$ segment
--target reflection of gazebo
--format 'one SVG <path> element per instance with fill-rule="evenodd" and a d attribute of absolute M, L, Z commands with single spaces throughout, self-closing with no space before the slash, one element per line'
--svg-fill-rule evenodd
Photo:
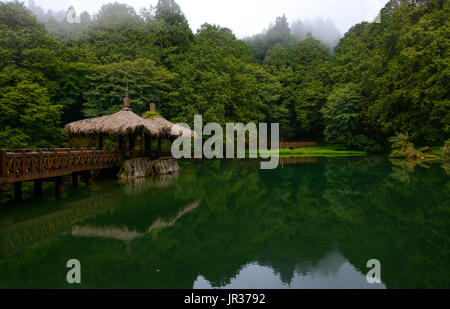
<path fill-rule="evenodd" d="M 101 117 L 82 120 L 65 125 L 65 129 L 70 136 L 97 136 L 99 141 L 99 149 L 103 149 L 104 145 L 103 140 L 105 136 L 119 136 L 119 151 L 135 151 L 136 136 L 143 136 L 145 143 L 144 149 L 146 153 L 151 151 L 151 138 L 158 138 L 158 153 L 161 153 L 161 147 L 162 139 L 171 139 L 183 135 L 187 137 L 194 137 L 195 133 L 190 130 L 174 124 L 162 117 L 158 117 L 154 119 L 145 119 L 133 113 L 130 107 L 130 101 L 127 95 L 124 100 L 124 108 L 120 111 L 114 114 Z M 127 137 L 128 142 L 128 149 L 126 149 L 125 143 Z"/>

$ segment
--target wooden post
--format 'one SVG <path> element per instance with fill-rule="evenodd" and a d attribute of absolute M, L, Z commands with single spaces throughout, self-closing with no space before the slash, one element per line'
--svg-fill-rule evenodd
<path fill-rule="evenodd" d="M 79 179 L 78 174 L 74 173 L 72 175 L 72 186 L 74 187 L 78 187 L 79 181 Z"/>
<path fill-rule="evenodd" d="M 57 198 L 60 197 L 62 197 L 64 193 L 64 190 L 63 181 L 61 177 L 57 177 L 55 181 L 55 194 Z"/>
<path fill-rule="evenodd" d="M 43 172 L 43 167 L 44 169 L 43 162 L 43 150 L 41 149 L 39 149 L 39 171 L 42 172 Z"/>
<path fill-rule="evenodd" d="M 6 150 L 2 149 L 0 155 L 0 177 L 7 177 L 7 169 L 6 154 Z"/>
<path fill-rule="evenodd" d="M 161 155 L 162 145 L 162 138 L 161 136 L 159 137 L 158 138 L 157 153 L 159 157 Z"/>
<path fill-rule="evenodd" d="M 21 151 L 22 155 L 22 165 L 21 170 L 22 168 L 22 174 L 25 175 L 26 173 L 26 151 L 24 150 Z"/>
<path fill-rule="evenodd" d="M 98 146 L 99 150 L 103 150 L 104 148 L 103 135 L 100 134 L 99 137 Z"/>
<path fill-rule="evenodd" d="M 15 201 L 20 202 L 18 201 L 22 201 L 22 182 L 18 182 L 14 183 L 14 191 Z"/>
<path fill-rule="evenodd" d="M 124 142 L 123 137 L 121 134 L 119 137 L 119 151 L 123 151 L 124 149 Z"/>
<path fill-rule="evenodd" d="M 53 170 L 57 170 L 58 156 L 58 152 L 54 150 L 53 149 L 54 157 L 54 161 Z"/>
<path fill-rule="evenodd" d="M 92 179 L 90 171 L 89 171 L 82 173 L 82 179 L 87 187 L 89 187 L 92 183 Z"/>
<path fill-rule="evenodd" d="M 151 139 L 149 135 L 147 134 L 146 133 L 144 137 L 145 141 L 145 151 L 149 152 L 150 150 L 151 152 Z"/>
<path fill-rule="evenodd" d="M 71 172 L 72 168 L 72 159 L 71 152 L 70 148 L 67 152 L 67 157 L 66 166 L 67 170 L 70 170 Z"/>
<path fill-rule="evenodd" d="M 129 151 L 133 151 L 135 147 L 135 135 L 133 134 L 129 134 Z"/>
<path fill-rule="evenodd" d="M 34 181 L 34 197 L 37 198 L 42 198 L 43 194 L 41 193 L 43 192 L 42 187 L 42 180 L 38 180 Z"/>

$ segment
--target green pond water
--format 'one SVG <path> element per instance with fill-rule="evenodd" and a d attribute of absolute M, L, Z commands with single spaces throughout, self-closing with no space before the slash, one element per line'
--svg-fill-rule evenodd
<path fill-rule="evenodd" d="M 57 200 L 52 197 L 52 187 L 47 188 L 43 202 L 29 199 L 21 203 L 8 203 L 0 212 L 0 288 L 391 288 L 450 288 L 450 202 L 450 178 L 441 162 L 425 167 L 400 162 L 395 164 L 382 157 L 348 158 L 288 159 L 276 170 L 260 170 L 258 161 L 182 161 L 182 174 L 164 176 L 132 182 L 98 181 L 89 187 L 81 186 L 76 189 L 66 186 L 65 197 Z M 81 285 L 67 284 L 67 261 L 77 258 L 81 264 Z M 381 264 L 381 284 L 369 284 L 366 279 L 367 261 L 377 258 Z"/>

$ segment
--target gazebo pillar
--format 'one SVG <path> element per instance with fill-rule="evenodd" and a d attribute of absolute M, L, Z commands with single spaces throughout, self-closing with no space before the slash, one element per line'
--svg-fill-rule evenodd
<path fill-rule="evenodd" d="M 144 135 L 145 144 L 144 148 L 146 152 L 151 151 L 151 139 L 149 135 L 147 134 Z"/>
<path fill-rule="evenodd" d="M 135 135 L 133 134 L 129 134 L 129 151 L 133 151 L 135 147 Z"/>
<path fill-rule="evenodd" d="M 125 150 L 124 143 L 124 137 L 121 135 L 119 135 L 119 151 L 123 151 Z"/>
<path fill-rule="evenodd" d="M 159 157 L 161 155 L 162 143 L 162 138 L 160 135 L 158 138 L 157 153 Z"/>
<path fill-rule="evenodd" d="M 98 138 L 98 146 L 99 150 L 103 150 L 104 148 L 104 146 L 103 135 L 100 134 Z"/>

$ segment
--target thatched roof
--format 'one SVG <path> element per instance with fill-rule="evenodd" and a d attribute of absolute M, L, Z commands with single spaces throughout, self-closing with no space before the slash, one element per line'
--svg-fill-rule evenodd
<path fill-rule="evenodd" d="M 153 126 L 157 127 L 161 129 L 161 133 L 165 135 L 166 136 L 171 136 L 176 137 L 183 136 L 189 138 L 194 138 L 198 135 L 194 131 L 173 123 L 169 121 L 163 117 L 155 117 L 157 118 L 149 119 L 145 119 L 146 122 L 150 127 Z"/>
<path fill-rule="evenodd" d="M 82 120 L 65 125 L 65 130 L 71 135 L 97 135 L 101 134 L 108 135 L 121 135 L 145 132 L 152 135 L 160 135 L 157 126 L 150 126 L 144 121 L 145 120 L 128 109 L 124 109 L 114 114 L 101 117 Z"/>
<path fill-rule="evenodd" d="M 196 136 L 195 132 L 177 125 L 176 125 L 162 117 L 158 117 L 153 119 L 145 119 L 133 113 L 130 109 L 124 108 L 124 109 L 112 115 L 82 120 L 70 123 L 65 126 L 65 130 L 71 135 L 115 135 L 138 134 L 146 133 L 152 136 L 163 136 L 167 137 L 184 135 L 187 137 L 194 137 Z M 172 134 L 172 128 L 175 128 L 175 134 Z"/>

